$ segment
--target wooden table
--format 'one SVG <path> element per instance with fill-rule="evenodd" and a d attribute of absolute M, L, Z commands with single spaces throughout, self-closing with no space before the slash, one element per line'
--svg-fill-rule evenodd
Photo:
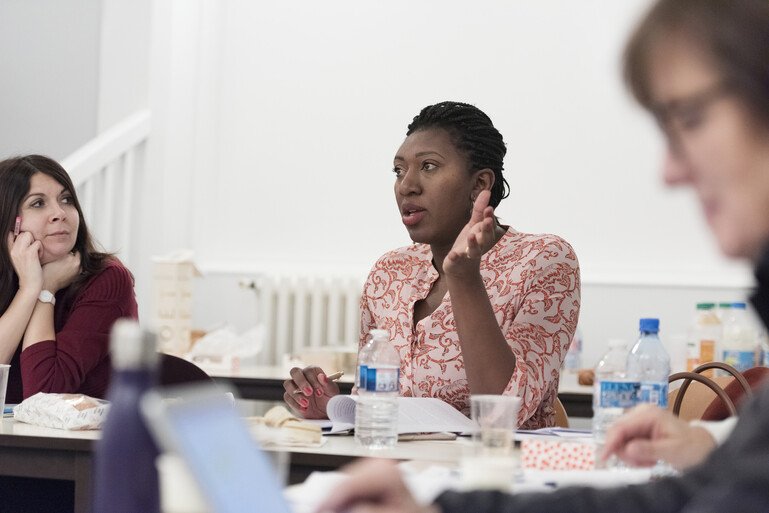
<path fill-rule="evenodd" d="M 258 366 L 244 367 L 237 370 L 227 370 L 202 366 L 205 371 L 216 381 L 228 384 L 236 388 L 243 399 L 256 400 L 282 401 L 284 392 L 283 383 L 288 377 L 288 370 L 278 366 Z M 559 390 L 559 396 L 569 417 L 592 418 L 592 387 L 579 385 L 568 376 L 564 375 Z M 339 382 L 340 390 L 347 395 L 352 388 L 354 376 L 344 375 Z"/>
<path fill-rule="evenodd" d="M 4 418 L 0 424 L 0 476 L 21 477 L 40 479 L 54 479 L 74 482 L 74 509 L 76 513 L 86 513 L 90 510 L 91 492 L 92 453 L 94 443 L 99 437 L 100 431 L 70 431 L 45 428 L 16 422 L 12 419 Z"/>
<path fill-rule="evenodd" d="M 74 512 L 86 513 L 90 510 L 93 454 L 95 443 L 100 438 L 100 431 L 68 431 L 39 427 L 17 422 L 10 418 L 4 418 L 0 424 L 0 476 L 21 477 L 37 479 L 53 479 L 74 482 Z M 283 451 L 289 453 L 289 484 L 302 483 L 312 471 L 335 470 L 359 457 L 374 456 L 393 459 L 453 463 L 457 461 L 466 440 L 450 441 L 421 441 L 401 442 L 394 449 L 383 451 L 370 451 L 356 445 L 353 436 L 329 436 L 323 446 L 314 448 L 274 446 L 267 448 L 268 451 Z"/>
<path fill-rule="evenodd" d="M 361 457 L 373 457 L 391 459 L 401 461 L 421 461 L 442 464 L 449 464 L 453 465 L 458 462 L 463 451 L 470 442 L 469 438 L 458 437 L 457 440 L 448 441 L 430 440 L 420 440 L 400 442 L 393 448 L 388 450 L 368 450 L 356 444 L 353 436 L 349 435 L 323 437 L 327 440 L 321 447 L 296 447 L 270 446 L 266 447 L 266 451 L 284 451 L 290 454 L 288 484 L 295 484 L 303 482 L 313 471 L 324 471 L 335 470 Z"/>

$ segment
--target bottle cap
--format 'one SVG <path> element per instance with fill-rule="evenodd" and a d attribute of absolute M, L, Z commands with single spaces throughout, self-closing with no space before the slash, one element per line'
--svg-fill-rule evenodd
<path fill-rule="evenodd" d="M 696 309 L 699 310 L 709 310 L 714 308 L 715 307 L 715 303 L 697 303 L 696 305 Z"/>
<path fill-rule="evenodd" d="M 732 303 L 726 302 L 720 302 L 722 303 L 718 303 L 718 307 L 722 309 L 728 309 L 732 307 Z"/>
<path fill-rule="evenodd" d="M 745 302 L 735 302 L 730 304 L 732 308 L 741 309 L 746 309 L 747 305 Z"/>
<path fill-rule="evenodd" d="M 641 332 L 646 332 L 657 333 L 659 330 L 659 319 L 655 318 L 641 318 L 639 324 L 639 328 Z"/>
<path fill-rule="evenodd" d="M 111 332 L 110 349 L 113 369 L 129 369 L 154 368 L 157 364 L 159 358 L 156 348 L 156 338 L 154 334 L 148 331 L 142 330 L 136 321 L 128 319 L 119 319 L 114 324 Z"/>

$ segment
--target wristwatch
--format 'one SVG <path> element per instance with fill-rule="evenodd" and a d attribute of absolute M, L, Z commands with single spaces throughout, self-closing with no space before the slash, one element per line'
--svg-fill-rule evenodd
<path fill-rule="evenodd" d="M 51 305 L 55 305 L 56 301 L 54 294 L 51 291 L 47 290 L 42 290 L 39 295 L 38 298 L 39 301 L 45 303 L 50 303 Z"/>

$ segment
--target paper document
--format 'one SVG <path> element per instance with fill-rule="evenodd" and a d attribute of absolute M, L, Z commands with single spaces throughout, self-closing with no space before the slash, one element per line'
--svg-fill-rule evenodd
<path fill-rule="evenodd" d="M 455 432 L 471 432 L 477 429 L 476 424 L 453 407 L 440 399 L 431 398 L 398 397 L 398 433 Z M 332 423 L 331 433 L 338 433 L 354 429 L 356 403 L 359 396 L 347 395 L 337 395 L 330 399 L 327 405 L 327 414 Z"/>

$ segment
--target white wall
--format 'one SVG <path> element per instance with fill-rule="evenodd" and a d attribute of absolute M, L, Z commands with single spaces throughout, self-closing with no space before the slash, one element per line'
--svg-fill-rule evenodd
<path fill-rule="evenodd" d="M 199 171 L 194 198 L 201 213 L 192 226 L 192 241 L 204 265 L 216 268 L 261 264 L 343 265 L 365 270 L 382 251 L 409 242 L 392 200 L 392 156 L 403 138 L 406 125 L 423 105 L 448 98 L 473 102 L 490 114 L 508 142 L 507 175 L 513 191 L 497 212 L 519 230 L 558 233 L 572 242 L 579 256 L 586 282 L 661 283 L 724 285 L 749 283 L 743 272 L 721 261 L 688 193 L 663 191 L 657 174 L 662 144 L 650 120 L 629 100 L 619 77 L 620 52 L 631 26 L 648 0 L 557 2 L 481 1 L 471 7 L 463 1 L 320 2 L 262 3 L 232 0 L 218 4 L 219 54 L 199 76 L 215 75 L 218 81 L 208 119 L 197 119 L 198 126 L 217 126 L 212 167 Z"/>
<path fill-rule="evenodd" d="M 100 0 L 3 0 L 0 4 L 0 105 L 0 158 L 27 153 L 41 153 L 62 159 L 97 134 L 97 102 L 99 69 L 98 65 L 101 4 Z"/>
<path fill-rule="evenodd" d="M 152 6 L 154 0 L 101 0 L 101 21 L 100 25 L 99 56 L 98 125 L 100 132 L 111 127 L 133 113 L 149 106 L 149 85 Z"/>
<path fill-rule="evenodd" d="M 361 2 L 357 1 L 258 3 L 240 0 L 215 3 L 202 0 L 179 15 L 203 38 L 187 41 L 199 58 L 187 62 L 188 88 L 178 93 L 190 97 L 179 128 L 195 132 L 183 158 L 190 181 L 178 185 L 195 199 L 169 237 L 188 238 L 208 276 L 198 283 L 194 320 L 203 329 L 225 321 L 243 328 L 256 321 L 253 299 L 237 287 L 238 276 L 281 269 L 324 272 L 342 270 L 363 275 L 383 251 L 409 242 L 392 199 L 392 158 L 412 117 L 425 105 L 448 98 L 471 102 L 488 112 L 508 142 L 507 177 L 514 191 L 498 210 L 504 221 L 523 231 L 560 233 L 574 245 L 582 265 L 584 290 L 581 328 L 586 339 L 585 364 L 593 364 L 611 336 L 633 340 L 640 315 L 659 315 L 671 340 L 684 334 L 696 301 L 743 299 L 751 279 L 744 267 L 721 260 L 690 193 L 664 190 L 657 175 L 663 147 L 653 123 L 630 99 L 620 79 L 620 52 L 633 24 L 650 0 L 522 1 L 424 1 Z M 176 222 L 166 216 L 166 230 Z"/>

